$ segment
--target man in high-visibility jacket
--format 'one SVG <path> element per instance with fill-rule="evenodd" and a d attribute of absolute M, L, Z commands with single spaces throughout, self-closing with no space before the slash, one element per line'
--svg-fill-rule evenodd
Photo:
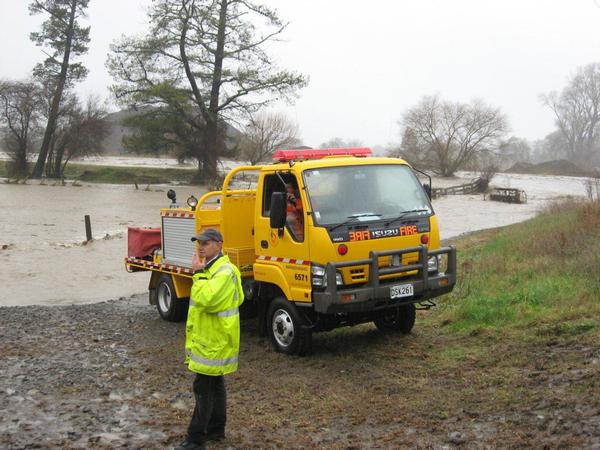
<path fill-rule="evenodd" d="M 243 293 L 239 271 L 222 252 L 223 238 L 220 232 L 210 227 L 191 239 L 196 242 L 196 252 L 192 261 L 192 267 L 194 271 L 186 327 L 186 361 L 189 370 L 197 374 L 193 386 L 196 403 L 185 441 L 176 449 L 203 449 L 207 440 L 220 440 L 224 438 L 226 419 L 226 392 L 223 376 L 237 370 L 238 362 L 240 330 L 239 321 L 239 307 L 243 301 Z"/>

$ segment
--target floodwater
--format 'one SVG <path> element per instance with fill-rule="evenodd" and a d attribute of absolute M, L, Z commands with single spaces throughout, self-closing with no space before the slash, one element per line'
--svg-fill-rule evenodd
<path fill-rule="evenodd" d="M 125 297 L 146 291 L 149 277 L 147 272 L 130 274 L 126 272 L 123 261 L 127 251 L 127 226 L 160 226 L 159 209 L 169 205 L 166 193 L 170 186 L 152 186 L 149 191 L 132 186 L 89 184 L 77 185 L 41 184 L 8 184 L 0 181 L 0 206 L 3 212 L 0 221 L 0 254 L 4 264 L 0 276 L 0 306 L 40 304 L 57 305 L 89 303 Z M 435 200 L 433 204 L 439 219 L 442 240 L 480 229 L 496 227 L 522 221 L 534 216 L 548 201 L 565 196 L 585 196 L 584 178 L 501 174 L 492 179 L 492 185 L 524 189 L 528 196 L 528 204 L 516 205 L 483 200 L 483 195 L 449 196 Z M 177 186 L 178 201 L 183 202 L 192 193 L 198 198 L 202 194 L 197 187 Z M 84 215 L 90 215 L 94 240 L 85 245 Z M 462 184 L 470 179 L 469 173 L 451 180 L 434 181 L 434 185 Z"/>
<path fill-rule="evenodd" d="M 497 174 L 491 181 L 491 185 L 497 187 L 517 188 L 525 191 L 527 195 L 527 204 L 511 204 L 494 201 L 485 200 L 483 194 L 471 195 L 456 195 L 442 197 L 433 201 L 434 210 L 438 216 L 441 238 L 446 239 L 473 231 L 503 226 L 523 221 L 533 217 L 546 205 L 551 201 L 567 197 L 585 197 L 584 178 L 574 177 L 529 175 L 521 174 Z M 460 177 L 450 180 L 434 180 L 433 185 L 444 186 L 464 184 L 474 178 L 474 174 L 464 173 L 459 173 Z"/>
<path fill-rule="evenodd" d="M 148 190 L 136 190 L 134 186 L 91 184 L 76 186 L 68 185 L 32 185 L 0 184 L 0 207 L 4 213 L 0 219 L 0 255 L 5 269 L 0 272 L 0 283 L 2 290 L 0 305 L 18 305 L 39 304 L 54 305 L 97 302 L 145 292 L 149 278 L 143 274 L 130 274 L 125 271 L 123 260 L 127 253 L 127 227 L 132 226 L 160 226 L 159 209 L 170 204 L 166 194 L 169 186 L 155 186 Z M 199 197 L 198 188 L 177 186 L 178 202 L 184 202 L 191 193 Z M 94 240 L 83 246 L 86 239 L 84 216 L 89 215 Z"/>

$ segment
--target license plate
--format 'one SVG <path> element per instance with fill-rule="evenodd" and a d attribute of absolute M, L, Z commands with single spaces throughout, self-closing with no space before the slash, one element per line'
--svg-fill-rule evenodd
<path fill-rule="evenodd" d="M 409 297 L 414 295 L 414 289 L 412 284 L 406 284 L 402 285 L 398 285 L 390 287 L 390 298 L 392 299 L 396 298 Z"/>

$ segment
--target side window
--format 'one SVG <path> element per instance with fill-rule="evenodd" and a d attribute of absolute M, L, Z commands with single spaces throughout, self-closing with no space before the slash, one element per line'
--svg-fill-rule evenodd
<path fill-rule="evenodd" d="M 262 203 L 262 217 L 268 217 L 270 212 L 270 206 L 272 193 L 278 191 L 283 193 L 283 187 L 281 182 L 276 175 L 267 175 L 264 179 L 264 193 Z"/>
<path fill-rule="evenodd" d="M 287 201 L 287 214 L 286 225 L 293 239 L 299 242 L 304 242 L 304 206 L 299 192 L 298 183 L 295 177 L 291 177 L 286 181 L 285 185 Z"/>
<path fill-rule="evenodd" d="M 279 173 L 281 174 L 266 175 L 264 179 L 264 184 L 262 204 L 262 217 L 268 217 L 270 212 L 270 207 L 271 197 L 273 192 L 285 192 L 287 199 L 287 210 L 286 227 L 291 236 L 296 242 L 304 242 L 304 207 L 299 192 L 298 183 L 295 177 L 288 173 Z"/>

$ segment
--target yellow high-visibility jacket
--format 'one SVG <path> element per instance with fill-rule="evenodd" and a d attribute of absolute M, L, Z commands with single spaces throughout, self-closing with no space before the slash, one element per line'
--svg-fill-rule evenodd
<path fill-rule="evenodd" d="M 230 261 L 227 255 L 218 258 L 208 269 L 194 274 L 190 297 L 186 329 L 186 362 L 190 371 L 215 376 L 227 374 L 237 370 L 238 364 L 240 332 L 239 317 L 239 307 L 244 299 L 240 273 L 237 267 Z"/>

